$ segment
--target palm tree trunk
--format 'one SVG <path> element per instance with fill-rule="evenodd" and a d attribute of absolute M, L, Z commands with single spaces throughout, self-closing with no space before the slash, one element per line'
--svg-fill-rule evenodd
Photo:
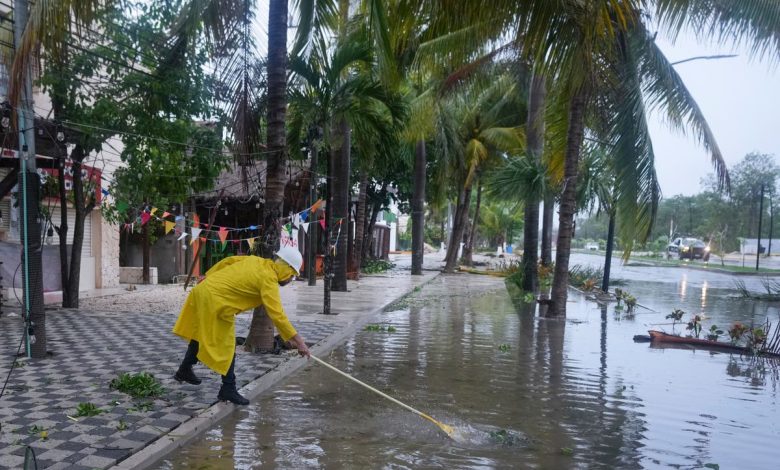
<path fill-rule="evenodd" d="M 362 263 L 362 259 L 363 247 L 365 235 L 367 212 L 367 197 L 368 177 L 365 171 L 361 171 L 359 186 L 359 190 L 355 220 L 355 246 L 352 255 L 352 263 L 356 269 L 356 279 L 359 279 L 360 270 Z"/>
<path fill-rule="evenodd" d="M 331 209 L 333 225 L 330 231 L 336 246 L 336 252 L 333 258 L 333 269 L 332 290 L 345 292 L 347 288 L 347 232 L 349 228 L 349 221 L 347 217 L 349 209 L 350 177 L 350 160 L 351 130 L 349 125 L 345 119 L 341 119 L 335 124 L 332 134 L 334 138 L 331 153 L 331 173 L 333 192 Z"/>
<path fill-rule="evenodd" d="M 544 111 L 546 95 L 545 77 L 535 72 L 531 79 L 529 94 L 529 101 L 527 115 L 527 139 L 528 157 L 536 162 L 541 160 L 543 150 L 545 126 L 544 121 Z M 529 292 L 536 292 L 538 288 L 537 270 L 539 238 L 538 234 L 539 224 L 539 200 L 533 196 L 526 200 L 524 218 L 524 235 L 522 264 L 523 274 L 523 280 L 522 289 Z"/>
<path fill-rule="evenodd" d="M 576 210 L 576 189 L 580 151 L 584 135 L 584 115 L 586 107 L 586 98 L 584 90 L 578 90 L 573 96 L 569 105 L 569 125 L 567 135 L 567 144 L 564 163 L 564 184 L 560 204 L 558 237 L 553 282 L 551 292 L 551 305 L 547 313 L 551 316 L 565 315 L 568 290 L 568 273 L 571 243 L 574 226 L 574 217 Z"/>
<path fill-rule="evenodd" d="M 604 269 L 601 290 L 604 292 L 608 292 L 609 288 L 610 275 L 611 261 L 613 253 L 615 230 L 615 215 L 614 210 L 609 213 L 608 235 L 607 233 L 606 251 Z"/>
<path fill-rule="evenodd" d="M 280 230 L 278 221 L 281 216 L 285 188 L 286 136 L 285 128 L 286 112 L 287 38 L 288 0 L 270 0 L 268 18 L 267 100 L 267 162 L 265 188 L 264 218 L 260 250 L 261 256 L 270 257 L 279 247 Z M 273 350 L 273 327 L 272 322 L 263 309 L 255 309 L 246 344 L 247 350 Z M 270 329 L 271 334 L 262 334 Z"/>
<path fill-rule="evenodd" d="M 464 246 L 463 255 L 462 257 L 465 265 L 469 266 L 473 266 L 473 254 L 474 242 L 476 235 L 479 217 L 479 214 L 481 203 L 482 185 L 478 185 L 478 189 L 476 203 L 475 211 L 471 225 L 470 232 L 468 236 L 467 242 Z"/>
<path fill-rule="evenodd" d="M 456 209 L 454 222 L 447 253 L 445 259 L 445 264 L 444 273 L 453 273 L 457 265 L 458 259 L 458 253 L 460 249 L 460 244 L 462 240 L 468 215 L 468 208 L 470 204 L 471 186 L 460 190 L 458 203 Z"/>
<path fill-rule="evenodd" d="M 552 231 L 555 201 L 553 194 L 549 194 L 544 197 L 542 224 L 541 262 L 542 265 L 549 266 L 552 264 Z"/>
<path fill-rule="evenodd" d="M 412 264 L 411 275 L 421 275 L 424 258 L 424 212 L 426 184 L 426 165 L 427 167 L 425 141 L 420 139 L 415 146 L 414 185 L 412 203 Z"/>

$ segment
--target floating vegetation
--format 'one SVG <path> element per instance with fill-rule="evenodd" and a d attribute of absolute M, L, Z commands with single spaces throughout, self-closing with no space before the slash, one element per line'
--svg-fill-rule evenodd
<path fill-rule="evenodd" d="M 498 347 L 499 351 L 504 352 L 508 352 L 511 348 L 512 347 L 508 344 L 500 344 Z"/>
<path fill-rule="evenodd" d="M 367 331 L 376 332 L 382 332 L 393 333 L 397 331 L 397 329 L 391 325 L 386 327 L 379 325 L 374 324 L 370 324 L 365 327 L 366 332 Z"/>

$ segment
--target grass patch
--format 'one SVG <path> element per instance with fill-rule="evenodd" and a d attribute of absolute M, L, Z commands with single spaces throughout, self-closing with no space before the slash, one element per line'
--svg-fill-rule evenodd
<path fill-rule="evenodd" d="M 123 373 L 118 378 L 111 380 L 110 385 L 111 388 L 127 394 L 135 398 L 140 398 L 157 397 L 165 393 L 165 390 L 152 374 L 145 372 L 141 372 L 136 374 Z"/>
<path fill-rule="evenodd" d="M 704 263 L 699 261 L 695 261 L 670 259 L 662 259 L 645 256 L 632 256 L 631 259 L 641 261 L 655 266 L 668 267 L 686 267 L 688 266 L 709 269 L 726 271 L 736 273 L 780 273 L 780 269 L 760 268 L 758 272 L 755 269 L 755 258 L 754 255 L 751 259 L 752 266 L 748 264 L 748 258 L 746 258 L 746 266 L 728 264 L 722 265 L 715 262 Z"/>

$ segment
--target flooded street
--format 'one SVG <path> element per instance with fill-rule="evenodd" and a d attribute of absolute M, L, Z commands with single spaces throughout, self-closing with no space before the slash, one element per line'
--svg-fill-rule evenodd
<path fill-rule="evenodd" d="M 323 359 L 386 393 L 466 433 L 468 442 L 454 443 L 434 425 L 313 362 L 246 408 L 239 408 L 231 416 L 156 466 L 163 469 L 282 468 L 649 468 L 673 466 L 679 468 L 775 468 L 780 458 L 780 407 L 778 403 L 778 362 L 753 360 L 735 355 L 697 350 L 657 348 L 631 340 L 659 322 L 674 308 L 707 315 L 704 330 L 714 323 L 725 330 L 733 321 L 779 321 L 778 306 L 734 299 L 730 277 L 676 269 L 624 267 L 613 274 L 628 279 L 626 288 L 643 306 L 632 319 L 571 294 L 567 320 L 536 318 L 532 312 L 519 312 L 507 296 L 502 279 L 469 275 L 441 276 L 381 316 L 375 324 L 395 331 L 360 331 Z M 656 326 L 671 332 L 671 325 Z"/>

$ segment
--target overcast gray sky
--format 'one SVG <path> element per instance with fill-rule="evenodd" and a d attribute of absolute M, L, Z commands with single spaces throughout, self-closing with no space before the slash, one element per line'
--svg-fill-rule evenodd
<path fill-rule="evenodd" d="M 657 41 L 671 62 L 694 56 L 735 53 L 739 57 L 716 60 L 700 60 L 677 65 L 676 69 L 699 104 L 709 123 L 729 167 L 740 161 L 746 153 L 756 151 L 775 155 L 776 161 L 780 156 L 780 72 L 766 62 L 751 59 L 745 49 L 732 50 L 728 47 L 708 46 L 699 45 L 691 36 L 681 36 L 673 45 L 659 34 Z M 664 198 L 679 194 L 689 195 L 699 192 L 701 178 L 713 172 L 709 156 L 693 139 L 669 130 L 658 116 L 650 121 L 652 139 L 656 158 L 657 172 Z"/>

